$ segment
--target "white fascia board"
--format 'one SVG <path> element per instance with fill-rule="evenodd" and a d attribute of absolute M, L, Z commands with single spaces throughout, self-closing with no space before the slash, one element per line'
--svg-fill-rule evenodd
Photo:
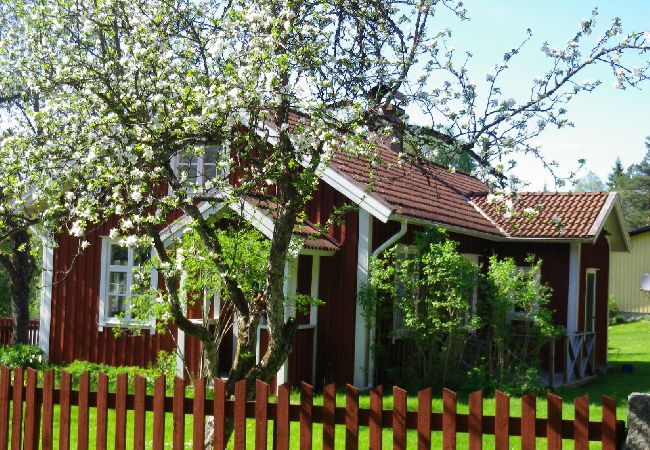
<path fill-rule="evenodd" d="M 361 208 L 368 212 L 374 217 L 383 223 L 387 223 L 393 212 L 393 208 L 373 196 L 367 191 L 346 176 L 337 171 L 331 167 L 327 167 L 316 172 L 320 178 L 332 187 L 347 197 Z"/>
<path fill-rule="evenodd" d="M 595 241 L 599 235 L 602 230 L 607 219 L 614 206 L 617 194 L 613 192 L 608 194 L 606 201 L 591 227 L 588 233 L 589 236 L 593 236 L 593 240 Z"/>
<path fill-rule="evenodd" d="M 183 235 L 187 230 L 188 225 L 191 223 L 192 219 L 185 214 L 184 215 L 167 226 L 160 232 L 161 239 L 166 246 L 170 245 L 174 239 Z M 199 211 L 205 219 L 206 218 L 214 214 L 223 208 L 224 203 L 220 202 L 216 203 L 204 202 L 199 205 Z"/>
<path fill-rule="evenodd" d="M 244 200 L 240 200 L 235 204 L 228 207 L 238 214 L 239 214 L 258 230 L 268 238 L 270 239 L 273 237 L 274 227 L 274 221 L 265 214 L 258 208 Z"/>
<path fill-rule="evenodd" d="M 203 217 L 207 218 L 215 214 L 225 207 L 240 215 L 268 238 L 272 238 L 274 227 L 273 221 L 256 207 L 245 200 L 241 200 L 234 204 L 227 204 L 223 202 L 214 203 L 210 202 L 202 202 L 198 208 Z M 161 231 L 161 238 L 166 247 L 170 245 L 174 239 L 183 235 L 187 230 L 188 226 L 192 220 L 190 216 L 184 215 L 169 225 Z"/>

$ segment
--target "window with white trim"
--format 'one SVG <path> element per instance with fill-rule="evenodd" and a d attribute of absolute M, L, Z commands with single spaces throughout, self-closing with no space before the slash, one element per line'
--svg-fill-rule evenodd
<path fill-rule="evenodd" d="M 519 271 L 524 273 L 528 276 L 532 277 L 535 283 L 536 290 L 538 294 L 541 292 L 541 272 L 534 267 L 536 266 L 518 266 L 517 268 Z M 517 306 L 513 298 L 513 306 L 510 312 L 510 318 L 517 320 L 523 320 L 527 318 L 526 312 L 522 308 Z M 539 309 L 539 304 L 535 303 L 533 306 L 533 312 L 537 313 Z"/>
<path fill-rule="evenodd" d="M 393 340 L 404 337 L 406 333 L 404 322 L 404 311 L 399 306 L 396 301 L 393 305 Z M 396 257 L 398 261 L 402 262 L 408 259 L 413 255 L 417 253 L 417 247 L 413 245 L 398 244 L 396 248 Z M 396 270 L 396 274 L 395 285 L 397 296 L 410 296 L 417 297 L 418 293 L 416 289 L 409 292 L 407 287 Z M 419 275 L 418 270 L 411 270 L 407 275 L 410 279 L 411 286 L 414 286 L 417 282 Z"/>
<path fill-rule="evenodd" d="M 226 152 L 225 147 L 218 145 L 207 145 L 203 153 L 197 154 L 189 151 L 175 156 L 172 164 L 175 172 L 179 177 L 184 175 L 189 182 L 193 183 L 202 188 L 206 188 L 206 184 L 210 181 L 222 181 L 226 179 L 228 175 L 227 165 L 225 164 L 226 158 Z"/>
<path fill-rule="evenodd" d="M 585 289 L 585 313 L 584 332 L 596 332 L 596 305 L 597 283 L 597 268 L 586 268 L 585 280 L 586 284 Z"/>
<path fill-rule="evenodd" d="M 131 324 L 137 325 L 131 314 L 130 301 L 132 293 L 134 271 L 151 258 L 151 249 L 145 248 L 136 249 L 120 246 L 118 241 L 105 237 L 102 241 L 101 272 L 100 277 L 100 292 L 99 323 L 100 329 L 105 326 L 127 326 Z M 151 285 L 156 287 L 157 281 L 156 271 L 152 271 L 150 278 Z M 140 326 L 150 326 L 151 324 L 136 323 Z"/>

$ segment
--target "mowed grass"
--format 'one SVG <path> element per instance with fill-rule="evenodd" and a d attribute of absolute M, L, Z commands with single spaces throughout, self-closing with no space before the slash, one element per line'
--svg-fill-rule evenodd
<path fill-rule="evenodd" d="M 627 420 L 627 396 L 633 392 L 650 392 L 650 322 L 641 321 L 613 326 L 609 330 L 609 363 L 614 367 L 611 373 L 602 375 L 588 385 L 569 390 L 559 390 L 555 393 L 563 397 L 563 419 L 573 419 L 573 400 L 587 393 L 590 398 L 590 420 L 598 422 L 601 418 L 601 395 L 607 395 L 617 400 L 617 418 Z M 108 448 L 112 448 L 115 434 L 115 413 L 111 410 L 108 415 Z M 171 448 L 173 428 L 172 414 L 166 414 L 165 448 Z M 77 428 L 76 426 L 77 408 L 72 406 L 71 417 L 71 447 L 76 447 Z M 193 417 L 187 414 L 185 424 L 185 437 L 186 447 L 191 448 Z M 293 422 L 290 432 L 291 449 L 299 449 L 299 425 Z M 130 411 L 127 416 L 127 446 L 132 448 L 134 413 Z M 255 436 L 254 432 L 255 424 L 254 420 L 247 420 L 247 448 L 253 448 Z M 337 426 L 335 432 L 336 448 L 345 448 L 345 427 Z M 93 407 L 90 412 L 90 449 L 95 447 L 95 423 L 96 411 Z M 320 448 L 322 444 L 322 427 L 316 423 L 313 427 L 313 440 L 314 448 Z M 147 412 L 146 423 L 146 437 L 147 447 L 151 447 L 153 414 Z M 494 396 L 484 398 L 484 415 L 495 415 L 495 407 Z M 458 413 L 468 413 L 468 394 L 460 393 L 458 397 Z M 521 416 L 521 400 L 513 397 L 510 402 L 511 416 Z M 54 423 L 55 448 L 58 448 L 59 428 L 59 409 L 55 406 Z M 434 392 L 432 407 L 434 412 L 442 412 L 442 402 L 441 393 Z M 362 427 L 359 434 L 360 448 L 368 448 L 368 428 Z M 546 418 L 546 400 L 540 397 L 537 401 L 538 418 Z M 411 430 L 407 436 L 407 448 L 415 448 L 417 441 L 417 432 Z M 442 434 L 436 431 L 432 436 L 432 448 L 442 448 Z M 392 432 L 386 429 L 383 434 L 384 448 L 392 448 Z M 468 448 L 467 434 L 459 433 L 457 437 L 458 448 Z M 410 395 L 408 399 L 408 410 L 417 411 L 417 395 Z M 623 363 L 634 365 L 634 374 L 622 374 L 620 367 Z M 484 436 L 484 448 L 494 448 L 494 438 L 491 436 Z M 384 399 L 384 409 L 392 409 L 392 397 L 388 391 Z M 360 408 L 369 408 L 369 396 L 362 394 L 360 398 Z M 337 396 L 337 406 L 345 406 L 345 394 L 341 391 Z M 510 447 L 514 449 L 520 448 L 519 438 L 510 437 Z M 322 396 L 317 394 L 314 398 L 314 405 L 322 405 Z M 295 391 L 292 395 L 292 403 L 299 403 L 299 393 Z M 545 448 L 546 444 L 545 439 L 538 439 L 538 448 Z M 565 441 L 563 448 L 573 448 L 573 441 Z M 269 423 L 269 448 L 271 448 L 272 424 Z M 600 443 L 591 443 L 590 448 L 600 448 Z"/>

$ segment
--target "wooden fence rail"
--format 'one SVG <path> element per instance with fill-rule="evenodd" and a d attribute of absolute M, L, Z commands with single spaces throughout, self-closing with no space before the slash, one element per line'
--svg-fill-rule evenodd
<path fill-rule="evenodd" d="M 13 334 L 13 318 L 0 317 L 0 346 L 6 346 L 11 345 Z M 39 319 L 30 319 L 28 326 L 28 343 L 34 345 L 38 344 L 39 328 Z"/>
<path fill-rule="evenodd" d="M 624 433 L 624 423 L 616 420 L 615 401 L 607 397 L 602 398 L 602 421 L 589 421 L 589 403 L 586 395 L 575 400 L 575 419 L 562 419 L 562 402 L 560 397 L 548 393 L 548 419 L 537 418 L 536 399 L 532 394 L 522 397 L 521 417 L 512 417 L 509 397 L 497 391 L 495 416 L 483 415 L 483 395 L 480 391 L 470 394 L 468 415 L 457 413 L 456 394 L 448 389 L 443 391 L 443 412 L 432 412 L 432 390 L 428 389 L 418 392 L 418 411 L 407 410 L 407 392 L 397 387 L 393 389 L 393 409 L 384 409 L 382 387 L 370 390 L 370 408 L 359 408 L 359 391 L 350 385 L 346 387 L 345 406 L 337 406 L 334 385 L 324 387 L 322 407 L 313 404 L 314 389 L 305 383 L 300 387 L 300 404 L 290 404 L 290 386 L 280 385 L 276 402 L 269 402 L 269 385 L 258 381 L 255 386 L 256 401 L 247 401 L 247 387 L 243 381 L 236 385 L 234 399 L 226 399 L 224 381 L 214 380 L 214 398 L 206 399 L 206 379 L 194 382 L 194 398 L 187 398 L 185 379 L 173 379 L 173 397 L 166 396 L 164 377 L 153 382 L 153 395 L 147 395 L 147 380 L 136 375 L 130 390 L 126 373 L 117 377 L 115 392 L 109 392 L 109 381 L 107 375 L 99 374 L 96 391 L 91 391 L 89 373 L 82 374 L 77 381 L 78 388 L 74 389 L 71 375 L 63 371 L 56 389 L 54 372 L 48 371 L 40 374 L 35 371 L 2 367 L 0 371 L 0 449 L 6 448 L 9 440 L 12 448 L 38 449 L 40 440 L 43 449 L 51 448 L 56 433 L 61 450 L 70 448 L 71 406 L 77 406 L 77 448 L 88 449 L 89 433 L 95 433 L 96 448 L 105 449 L 112 443 L 116 449 L 126 449 L 127 411 L 133 411 L 133 443 L 135 449 L 145 449 L 145 429 L 153 427 L 152 449 L 164 448 L 165 413 L 173 415 L 172 445 L 175 450 L 184 448 L 186 415 L 193 415 L 193 449 L 203 448 L 206 416 L 215 416 L 213 449 L 226 449 L 227 418 L 234 428 L 231 449 L 244 450 L 248 438 L 253 439 L 256 449 L 265 449 L 270 440 L 277 449 L 287 450 L 291 442 L 298 442 L 301 450 L 315 448 L 334 449 L 335 431 L 344 432 L 345 449 L 358 449 L 360 427 L 368 427 L 369 449 L 381 449 L 383 429 L 392 429 L 393 449 L 407 449 L 407 430 L 417 430 L 417 439 L 409 438 L 408 447 L 422 449 L 430 449 L 432 432 L 442 431 L 443 448 L 455 449 L 457 433 L 468 433 L 469 449 L 482 449 L 482 435 L 495 435 L 495 449 L 509 449 L 510 436 L 521 436 L 521 449 L 534 449 L 536 438 L 547 438 L 547 449 L 562 449 L 562 439 L 573 439 L 575 449 L 587 449 L 590 441 L 602 442 L 602 449 L 615 450 Z M 114 442 L 108 442 L 108 409 L 115 410 Z M 322 424 L 322 442 L 313 442 L 313 424 Z M 59 405 L 59 430 L 54 430 L 54 405 Z M 255 419 L 254 433 L 247 434 L 246 419 Z M 290 435 L 291 422 L 299 423 L 297 439 Z M 95 422 L 91 428 L 89 408 L 96 408 Z M 152 411 L 152 423 L 147 423 L 146 411 Z M 267 435 L 269 421 L 273 421 L 272 436 Z"/>

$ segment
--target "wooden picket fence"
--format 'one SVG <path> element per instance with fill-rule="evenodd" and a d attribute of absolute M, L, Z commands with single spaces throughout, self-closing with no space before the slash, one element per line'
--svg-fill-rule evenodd
<path fill-rule="evenodd" d="M 13 318 L 9 317 L 0 317 L 0 346 L 6 346 L 11 345 L 13 334 Z M 34 345 L 38 344 L 39 328 L 39 319 L 30 319 L 28 326 L 28 343 Z"/>
<path fill-rule="evenodd" d="M 89 442 L 89 409 L 96 408 L 94 428 L 97 449 L 107 449 L 108 409 L 115 411 L 114 448 L 126 449 L 127 411 L 133 411 L 133 449 L 145 449 L 145 429 L 153 427 L 152 449 L 164 449 L 165 413 L 173 415 L 173 449 L 184 449 L 186 415 L 193 415 L 193 449 L 204 448 L 206 416 L 216 416 L 213 449 L 226 449 L 227 417 L 235 430 L 230 449 L 243 450 L 247 446 L 246 419 L 255 419 L 254 448 L 261 450 L 271 441 L 274 448 L 287 450 L 291 441 L 298 442 L 301 450 L 315 448 L 334 449 L 335 425 L 344 425 L 345 449 L 358 449 L 360 427 L 368 427 L 369 449 L 382 449 L 382 429 L 392 429 L 393 449 L 407 449 L 407 430 L 417 430 L 417 438 L 409 438 L 409 448 L 424 449 L 430 449 L 432 432 L 441 431 L 444 449 L 455 449 L 457 433 L 469 433 L 469 449 L 482 449 L 482 435 L 495 435 L 495 449 L 508 449 L 510 436 L 520 436 L 522 449 L 534 449 L 536 437 L 547 438 L 547 449 L 562 449 L 562 439 L 573 439 L 576 449 L 587 449 L 590 441 L 602 442 L 602 449 L 615 450 L 624 433 L 624 423 L 616 420 L 615 401 L 607 397 L 602 398 L 602 421 L 589 421 L 589 403 L 586 395 L 575 400 L 575 419 L 562 420 L 562 399 L 548 393 L 548 419 L 537 418 L 535 395 L 523 396 L 521 417 L 511 417 L 509 397 L 497 391 L 495 416 L 483 416 L 483 394 L 479 391 L 469 395 L 469 414 L 457 413 L 456 393 L 444 389 L 442 412 L 432 412 L 432 390 L 428 389 L 418 392 L 418 411 L 407 411 L 407 391 L 393 387 L 393 409 L 383 409 L 381 387 L 370 390 L 370 409 L 359 408 L 359 390 L 351 386 L 346 387 L 345 406 L 337 406 L 334 384 L 323 388 L 323 406 L 313 405 L 313 388 L 303 382 L 300 391 L 300 404 L 290 404 L 290 387 L 284 384 L 278 388 L 277 402 L 269 402 L 269 384 L 257 381 L 255 402 L 247 401 L 246 383 L 241 382 L 236 385 L 234 399 L 226 399 L 224 381 L 214 380 L 214 398 L 206 399 L 206 379 L 194 381 L 194 398 L 186 398 L 186 381 L 177 377 L 173 383 L 173 397 L 166 396 L 166 381 L 162 376 L 153 382 L 153 395 L 147 395 L 147 380 L 136 375 L 130 390 L 126 374 L 117 377 L 115 392 L 109 392 L 109 378 L 99 373 L 96 391 L 91 391 L 89 373 L 82 374 L 77 380 L 78 388 L 74 390 L 71 374 L 62 372 L 57 386 L 53 370 L 40 374 L 31 369 L 12 369 L 3 366 L 0 370 L 0 449 L 6 449 L 9 441 L 12 449 L 38 449 L 40 440 L 44 449 L 52 448 L 54 437 L 58 433 L 59 449 L 69 449 L 71 442 L 71 405 L 77 406 L 77 449 L 87 449 Z M 322 424 L 322 442 L 312 442 L 313 424 Z M 59 405 L 59 430 L 53 430 L 54 405 Z M 299 437 L 290 436 L 290 422 L 299 423 Z M 153 423 L 146 423 L 146 411 L 152 411 Z M 268 436 L 270 420 L 274 424 Z"/>

